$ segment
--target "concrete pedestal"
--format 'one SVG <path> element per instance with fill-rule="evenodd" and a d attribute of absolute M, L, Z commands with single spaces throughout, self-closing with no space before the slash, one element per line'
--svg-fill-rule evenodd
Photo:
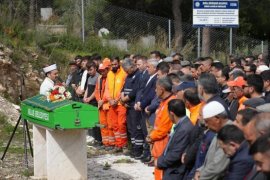
<path fill-rule="evenodd" d="M 72 179 L 76 180 L 80 179 L 87 179 L 87 159 L 86 136 L 86 130 L 79 130 L 57 131 L 47 131 L 46 135 L 47 141 L 47 177 L 49 180 L 54 179 Z"/>
<path fill-rule="evenodd" d="M 86 130 L 81 129 L 77 130 L 63 130 L 65 131 L 57 130 L 53 131 L 38 127 L 34 125 L 33 130 L 34 152 L 34 179 L 42 179 L 47 178 L 48 180 L 61 179 L 67 179 L 82 180 L 87 179 L 87 159 L 86 136 Z"/>
<path fill-rule="evenodd" d="M 46 157 L 47 152 L 46 137 L 46 129 L 33 125 L 33 143 L 34 167 L 34 176 L 37 178 L 42 179 L 46 178 L 47 174 L 47 155 Z"/>

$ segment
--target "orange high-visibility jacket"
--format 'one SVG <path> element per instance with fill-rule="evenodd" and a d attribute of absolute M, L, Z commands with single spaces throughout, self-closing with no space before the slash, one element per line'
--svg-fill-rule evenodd
<path fill-rule="evenodd" d="M 154 128 L 150 134 L 150 137 L 152 141 L 154 141 L 152 152 L 153 157 L 157 158 L 158 157 L 163 153 L 164 149 L 165 148 L 169 138 L 168 139 L 168 135 L 170 131 L 173 124 L 171 120 L 169 119 L 168 106 L 168 102 L 171 100 L 177 98 L 173 95 L 168 98 L 162 101 L 161 102 L 156 112 L 156 117 L 155 121 Z"/>
<path fill-rule="evenodd" d="M 201 103 L 193 107 L 192 107 L 189 109 L 190 113 L 190 120 L 193 125 L 197 125 L 195 124 L 199 121 L 198 120 L 200 113 L 201 110 L 204 105 L 204 104 L 202 101 Z"/>
<path fill-rule="evenodd" d="M 95 91 L 95 97 L 97 101 L 102 100 L 104 101 L 102 108 L 104 110 L 108 110 L 109 104 L 108 106 L 108 102 L 104 97 L 105 90 L 105 86 L 107 78 L 102 78 L 102 75 L 100 75 L 97 80 L 96 82 Z"/>
<path fill-rule="evenodd" d="M 107 78 L 105 89 L 105 91 L 104 98 L 108 100 L 108 101 L 112 99 L 119 100 L 120 98 L 121 91 L 124 85 L 127 74 L 125 72 L 122 68 L 121 66 L 116 73 L 114 73 L 111 71 L 108 73 Z"/>

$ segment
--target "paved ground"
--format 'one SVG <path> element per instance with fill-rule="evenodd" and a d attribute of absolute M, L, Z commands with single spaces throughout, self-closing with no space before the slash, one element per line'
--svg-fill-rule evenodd
<path fill-rule="evenodd" d="M 105 154 L 107 155 L 103 155 L 91 158 L 88 159 L 88 179 L 95 180 L 111 180 L 109 179 L 126 180 L 134 179 L 143 180 L 149 180 L 154 179 L 153 172 L 154 168 L 153 167 L 149 167 L 146 165 L 137 160 L 135 160 L 127 156 L 123 155 L 115 155 Z M 108 166 L 108 171 L 103 169 L 107 169 Z"/>
<path fill-rule="evenodd" d="M 88 179 L 91 180 L 135 180 L 150 180 L 154 179 L 153 174 L 153 167 L 149 167 L 137 160 L 135 160 L 129 157 L 124 155 L 114 154 L 102 154 L 104 155 L 99 155 L 88 158 Z M 4 161 L 0 163 L 0 179 L 24 180 L 32 178 L 29 177 L 33 175 L 33 159 L 29 156 L 29 169 L 26 168 L 24 158 L 23 152 L 20 148 L 16 153 L 12 148 L 12 152 L 9 151 Z M 2 156 L 2 153 L 0 153 L 0 156 Z"/>

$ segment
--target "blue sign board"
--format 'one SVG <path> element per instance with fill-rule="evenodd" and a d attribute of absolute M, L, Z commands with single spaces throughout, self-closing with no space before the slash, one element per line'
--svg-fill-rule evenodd
<path fill-rule="evenodd" d="M 239 4 L 238 0 L 193 0 L 193 26 L 196 27 L 238 27 L 239 25 Z"/>

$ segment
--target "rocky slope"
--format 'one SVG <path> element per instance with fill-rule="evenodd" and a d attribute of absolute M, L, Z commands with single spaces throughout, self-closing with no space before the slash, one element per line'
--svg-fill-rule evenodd
<path fill-rule="evenodd" d="M 35 95 L 38 91 L 40 84 L 41 80 L 40 75 L 37 71 L 32 68 L 31 61 L 36 59 L 35 53 L 29 52 L 25 52 L 25 54 L 18 57 L 15 63 L 12 58 L 14 54 L 13 50 L 7 47 L 0 43 L 0 95 L 6 98 L 12 102 L 19 104 L 20 100 L 20 96 L 23 99 Z"/>
<path fill-rule="evenodd" d="M 0 113 L 6 117 L 7 117 L 7 121 L 13 125 L 15 125 L 18 119 L 20 114 L 19 110 L 19 106 L 15 105 L 11 103 L 6 99 L 1 96 L 0 97 Z"/>

